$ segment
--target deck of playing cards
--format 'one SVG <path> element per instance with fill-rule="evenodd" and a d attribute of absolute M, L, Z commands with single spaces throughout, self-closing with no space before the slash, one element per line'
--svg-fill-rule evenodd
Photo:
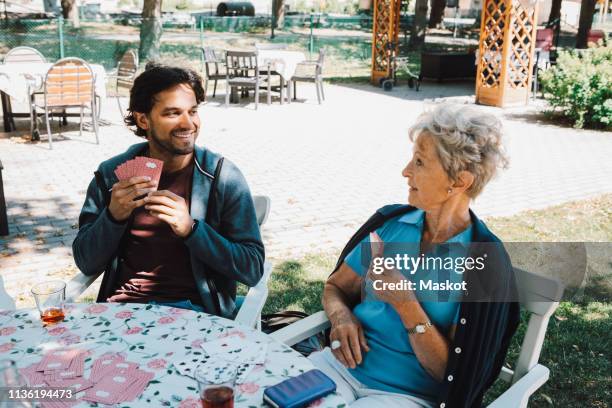
<path fill-rule="evenodd" d="M 236 371 L 236 384 L 244 383 L 255 366 L 264 364 L 267 351 L 267 344 L 260 342 L 244 340 L 236 336 L 231 336 L 203 343 L 202 342 L 201 347 L 204 351 L 206 355 L 200 356 L 194 356 L 182 361 L 174 362 L 174 366 L 181 375 L 193 377 L 197 368 L 200 367 L 205 374 L 212 374 L 224 370 L 232 370 Z"/>
<path fill-rule="evenodd" d="M 114 172 L 117 177 L 120 181 L 139 176 L 148 176 L 153 180 L 159 182 L 163 166 L 163 161 L 141 156 L 138 156 L 133 159 L 126 161 L 117 167 Z"/>
<path fill-rule="evenodd" d="M 70 349 L 57 349 L 47 352 L 41 361 L 20 370 L 21 374 L 25 376 L 30 387 L 51 387 L 71 388 L 78 399 L 47 401 L 42 405 L 46 408 L 69 408 L 83 400 L 110 405 L 134 400 L 142 393 L 154 376 L 154 373 L 139 369 L 137 363 L 126 361 L 122 355 L 115 353 L 106 353 L 92 363 L 89 378 L 84 378 L 84 360 L 90 354 L 88 350 Z"/>

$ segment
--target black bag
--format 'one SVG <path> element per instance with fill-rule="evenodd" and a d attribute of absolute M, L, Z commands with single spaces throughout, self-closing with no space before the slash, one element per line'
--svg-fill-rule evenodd
<path fill-rule="evenodd" d="M 263 314 L 261 321 L 262 331 L 267 334 L 272 333 L 300 320 L 309 316 L 308 314 L 298 311 L 283 311 L 277 313 L 267 314 Z M 326 339 L 329 338 L 328 333 L 320 332 L 292 346 L 292 348 L 301 354 L 307 356 L 314 352 L 319 351 L 328 345 Z"/>

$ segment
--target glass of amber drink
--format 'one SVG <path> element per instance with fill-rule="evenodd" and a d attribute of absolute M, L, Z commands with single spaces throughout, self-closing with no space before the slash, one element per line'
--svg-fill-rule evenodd
<path fill-rule="evenodd" d="M 205 369 L 202 365 L 196 369 L 195 375 L 198 385 L 201 403 L 203 408 L 234 408 L 234 387 L 237 373 L 236 368 L 231 366 L 209 370 Z"/>
<path fill-rule="evenodd" d="M 33 295 L 42 320 L 44 324 L 53 324 L 64 320 L 65 314 L 64 304 L 65 300 L 65 295 L 66 283 L 60 280 L 41 282 L 30 289 Z"/>

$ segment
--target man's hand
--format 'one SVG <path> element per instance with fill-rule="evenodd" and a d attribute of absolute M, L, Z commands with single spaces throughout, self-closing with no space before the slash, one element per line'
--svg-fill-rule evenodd
<path fill-rule="evenodd" d="M 190 215 L 186 201 L 181 197 L 167 190 L 153 191 L 144 199 L 145 203 L 145 209 L 149 211 L 152 215 L 169 224 L 175 234 L 180 237 L 186 237 L 191 231 L 194 221 Z"/>
<path fill-rule="evenodd" d="M 134 209 L 145 204 L 145 202 L 142 198 L 135 201 L 136 198 L 144 196 L 151 192 L 155 191 L 157 182 L 151 180 L 150 177 L 140 176 L 117 182 L 112 187 L 111 199 L 108 208 L 112 217 L 117 221 L 125 221 L 131 214 Z"/>
<path fill-rule="evenodd" d="M 367 352 L 370 350 L 365 338 L 363 329 L 360 323 L 354 315 L 349 311 L 344 311 L 331 318 L 331 327 L 330 338 L 331 342 L 340 341 L 340 347 L 332 351 L 336 358 L 346 367 L 354 368 L 362 362 L 362 351 Z"/>

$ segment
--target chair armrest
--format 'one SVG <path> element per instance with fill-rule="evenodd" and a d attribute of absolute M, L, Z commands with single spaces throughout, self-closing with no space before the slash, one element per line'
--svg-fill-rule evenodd
<path fill-rule="evenodd" d="M 69 281 L 66 288 L 66 302 L 70 303 L 75 302 L 78 297 L 101 275 L 99 274 L 92 275 L 90 276 L 79 273 Z"/>
<path fill-rule="evenodd" d="M 256 286 L 250 288 L 234 320 L 239 323 L 249 327 L 260 327 L 261 313 L 267 299 L 268 293 L 268 283 L 272 269 L 272 264 L 269 262 L 264 262 L 264 272 L 260 280 Z"/>
<path fill-rule="evenodd" d="M 275 340 L 279 341 L 291 346 L 320 332 L 330 327 L 330 323 L 326 314 L 325 311 L 320 311 L 295 323 L 289 325 L 277 331 L 270 334 Z"/>
<path fill-rule="evenodd" d="M 537 364 L 525 375 L 488 406 L 488 408 L 494 408 L 519 407 L 524 408 L 526 407 L 530 396 L 542 386 L 549 379 L 549 369 L 541 364 Z"/>

